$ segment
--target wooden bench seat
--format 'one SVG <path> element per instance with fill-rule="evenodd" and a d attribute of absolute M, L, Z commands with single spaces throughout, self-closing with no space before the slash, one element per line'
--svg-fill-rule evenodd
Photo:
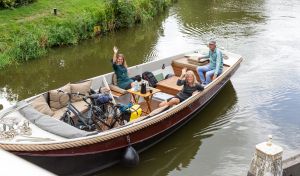
<path fill-rule="evenodd" d="M 163 92 L 168 94 L 175 95 L 182 89 L 182 86 L 177 86 L 177 80 L 180 78 L 176 76 L 173 76 L 169 78 L 161 81 L 157 83 L 157 87 L 156 88 L 161 90 Z"/>
<path fill-rule="evenodd" d="M 200 81 L 200 78 L 197 72 L 197 69 L 198 65 L 194 64 L 188 62 L 188 58 L 184 57 L 183 58 L 177 59 L 172 61 L 172 65 L 174 72 L 175 76 L 178 76 L 178 78 L 181 74 L 182 69 L 185 67 L 189 70 L 192 70 L 196 76 L 197 80 Z M 223 67 L 223 72 L 227 70 L 230 67 L 224 64 Z M 206 65 L 208 65 L 207 63 Z"/>
<path fill-rule="evenodd" d="M 188 70 L 192 70 L 196 76 L 198 81 L 200 80 L 199 75 L 198 77 L 197 69 L 198 65 L 192 64 L 188 62 L 188 58 L 184 57 L 183 58 L 177 59 L 172 61 L 172 65 L 174 72 L 175 76 L 179 77 L 181 74 L 182 68 L 186 67 Z"/>
<path fill-rule="evenodd" d="M 119 87 L 115 85 L 111 84 L 110 83 L 109 88 L 112 94 L 115 98 L 118 98 L 128 93 L 127 92 L 127 91 L 123 89 L 122 89 Z"/>
<path fill-rule="evenodd" d="M 177 59 L 172 61 L 172 65 L 174 72 L 175 76 L 172 77 L 161 81 L 157 83 L 157 87 L 155 87 L 161 90 L 161 91 L 172 95 L 176 95 L 181 89 L 182 91 L 182 86 L 177 86 L 177 81 L 179 78 L 181 74 L 183 68 L 185 67 L 189 70 L 192 70 L 196 76 L 198 81 L 200 81 L 199 74 L 198 76 L 197 69 L 198 65 L 194 64 L 188 62 L 188 58 L 184 57 L 183 58 Z M 224 65 L 223 68 L 223 72 L 225 72 L 229 67 L 226 65 Z"/>
<path fill-rule="evenodd" d="M 117 98 L 123 96 L 121 95 L 125 95 L 123 94 L 122 93 L 111 90 L 112 95 Z"/>

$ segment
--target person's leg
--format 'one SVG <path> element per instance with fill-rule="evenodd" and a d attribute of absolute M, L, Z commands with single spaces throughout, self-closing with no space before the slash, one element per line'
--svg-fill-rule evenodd
<path fill-rule="evenodd" d="M 217 76 L 221 75 L 223 71 L 224 70 L 219 70 L 218 75 Z"/>
<path fill-rule="evenodd" d="M 176 105 L 180 103 L 180 99 L 178 98 L 172 98 L 168 103 L 169 107 L 170 106 Z"/>
<path fill-rule="evenodd" d="M 159 106 L 160 107 L 162 107 L 168 105 L 168 102 L 166 101 L 164 101 L 160 103 Z"/>
<path fill-rule="evenodd" d="M 210 71 L 209 70 L 209 66 L 198 66 L 197 69 L 198 74 L 200 78 L 202 84 L 203 84 L 207 81 L 205 81 L 204 72 Z"/>
<path fill-rule="evenodd" d="M 217 77 L 218 77 L 222 74 L 222 70 L 219 70 L 218 74 L 217 72 Z"/>
<path fill-rule="evenodd" d="M 211 71 L 207 71 L 206 74 L 206 80 L 205 84 L 209 84 L 212 80 L 211 79 L 214 74 L 215 70 L 209 70 Z"/>

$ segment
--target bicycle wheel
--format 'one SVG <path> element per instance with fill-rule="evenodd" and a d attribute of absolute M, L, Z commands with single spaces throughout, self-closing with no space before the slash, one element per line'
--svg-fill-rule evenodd
<path fill-rule="evenodd" d="M 73 119 L 72 120 L 72 116 L 71 118 L 68 114 L 64 114 L 62 118 L 61 119 L 62 121 L 72 126 L 75 126 L 75 123 Z"/>

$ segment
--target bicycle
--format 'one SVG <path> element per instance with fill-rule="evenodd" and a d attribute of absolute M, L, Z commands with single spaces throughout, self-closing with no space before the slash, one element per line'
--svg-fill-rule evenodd
<path fill-rule="evenodd" d="M 70 125 L 78 128 L 82 130 L 92 131 L 95 130 L 95 126 L 93 121 L 91 117 L 90 119 L 90 116 L 84 117 L 82 113 L 71 103 L 71 97 L 72 95 L 79 96 L 85 96 L 84 94 L 76 93 L 71 93 L 65 92 L 59 89 L 57 91 L 68 95 L 68 100 L 67 109 L 62 116 L 61 120 L 66 123 Z M 74 119 L 75 118 L 71 116 L 72 112 L 78 119 L 78 123 L 76 124 L 75 125 Z"/>
<path fill-rule="evenodd" d="M 91 89 L 90 95 L 86 96 L 85 94 L 77 93 L 71 93 L 63 92 L 61 89 L 57 91 L 67 94 L 69 97 L 69 99 L 66 112 L 62 115 L 62 121 L 63 121 L 71 125 L 83 130 L 95 130 L 96 125 L 97 129 L 102 131 L 113 128 L 117 125 L 123 125 L 124 123 L 122 119 L 121 113 L 119 110 L 120 105 L 113 105 L 112 100 L 108 94 L 104 93 L 97 93 Z M 88 105 L 87 111 L 85 116 L 75 108 L 72 104 L 70 100 L 72 95 L 78 96 L 82 96 L 83 101 Z M 79 125 L 76 125 L 73 118 L 71 117 L 71 113 L 78 117 Z M 103 97 L 107 99 L 103 101 Z M 82 122 L 84 124 L 79 124 Z M 90 102 L 87 100 L 90 99 Z M 101 126 L 104 125 L 105 127 Z"/>

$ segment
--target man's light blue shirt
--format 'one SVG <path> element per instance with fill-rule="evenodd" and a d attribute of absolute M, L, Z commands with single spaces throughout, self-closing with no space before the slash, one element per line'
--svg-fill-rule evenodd
<path fill-rule="evenodd" d="M 209 54 L 203 58 L 209 58 L 210 61 L 209 66 L 210 68 L 215 70 L 214 74 L 217 75 L 218 75 L 218 73 L 222 72 L 223 68 L 223 56 L 221 51 L 217 48 L 216 47 L 214 51 L 209 50 Z"/>

